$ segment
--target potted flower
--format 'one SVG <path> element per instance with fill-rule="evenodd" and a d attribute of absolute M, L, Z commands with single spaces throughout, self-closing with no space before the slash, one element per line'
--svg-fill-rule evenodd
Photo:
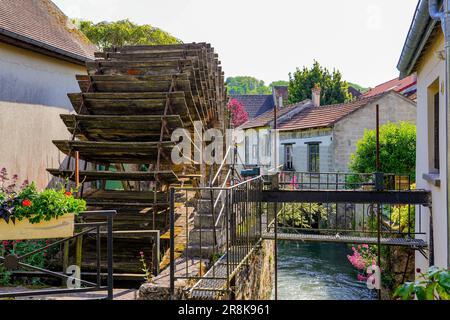
<path fill-rule="evenodd" d="M 63 187 L 59 190 L 49 189 L 39 192 L 34 183 L 30 184 L 26 182 L 16 191 L 17 176 L 13 176 L 11 180 L 7 178 L 6 169 L 0 170 L 0 240 L 25 240 L 49 238 L 63 238 L 73 236 L 74 230 L 74 216 L 78 214 L 86 209 L 86 204 L 84 200 L 74 198 L 72 191 L 66 191 Z"/>

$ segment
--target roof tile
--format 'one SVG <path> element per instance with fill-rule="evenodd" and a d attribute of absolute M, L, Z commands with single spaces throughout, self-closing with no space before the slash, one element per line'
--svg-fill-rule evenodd
<path fill-rule="evenodd" d="M 54 3 L 49 0 L 0 0 L 0 34 L 4 34 L 8 36 L 11 33 L 63 51 L 86 60 L 94 58 L 94 53 L 97 49 L 70 21 L 70 20 Z"/>

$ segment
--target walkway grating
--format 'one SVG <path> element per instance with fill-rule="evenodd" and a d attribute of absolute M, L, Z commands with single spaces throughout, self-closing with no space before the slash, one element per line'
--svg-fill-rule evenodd
<path fill-rule="evenodd" d="M 378 239 L 375 237 L 342 235 L 337 234 L 335 235 L 313 234 L 291 233 L 283 233 L 277 232 L 277 240 L 293 241 L 316 242 L 341 243 L 354 244 L 370 244 L 374 245 L 378 244 Z M 404 238 L 381 238 L 380 241 L 382 245 L 395 246 L 400 246 L 414 248 L 426 248 L 427 246 L 426 242 L 420 239 Z M 275 236 L 274 232 L 266 232 L 262 234 L 262 239 L 274 240 Z"/>

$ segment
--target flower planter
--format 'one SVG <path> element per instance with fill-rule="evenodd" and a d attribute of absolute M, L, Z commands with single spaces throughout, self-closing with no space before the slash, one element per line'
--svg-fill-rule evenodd
<path fill-rule="evenodd" d="M 14 224 L 11 221 L 8 225 L 4 220 L 0 220 L 0 240 L 24 240 L 43 239 L 66 238 L 74 235 L 74 214 L 68 214 L 50 221 L 46 221 L 36 224 L 31 224 L 28 220 L 18 221 Z"/>

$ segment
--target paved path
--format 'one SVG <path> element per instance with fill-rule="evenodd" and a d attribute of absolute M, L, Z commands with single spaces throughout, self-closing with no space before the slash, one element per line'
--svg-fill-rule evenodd
<path fill-rule="evenodd" d="M 98 291 L 100 292 L 77 293 L 71 294 L 53 295 L 43 296 L 25 297 L 15 298 L 15 300 L 89 300 L 104 299 L 107 295 L 107 291 Z M 136 300 L 138 291 L 135 289 L 114 289 L 114 300 Z M 16 292 L 33 291 L 33 289 L 18 287 L 8 288 L 4 287 L 0 287 L 0 294 Z M 59 289 L 57 288 L 45 288 L 48 289 Z"/>

